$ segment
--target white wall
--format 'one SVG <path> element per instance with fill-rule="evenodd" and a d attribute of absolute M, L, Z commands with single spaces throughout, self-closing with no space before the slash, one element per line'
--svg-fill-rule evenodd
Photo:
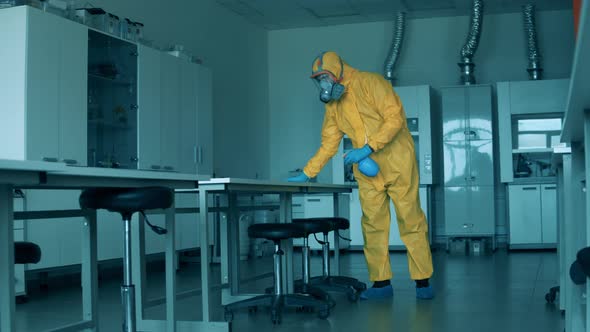
<path fill-rule="evenodd" d="M 308 77 L 312 60 L 321 50 L 333 50 L 339 52 L 348 63 L 362 70 L 381 72 L 392 38 L 393 22 L 374 22 L 369 23 L 333 26 L 328 27 L 279 30 L 269 32 L 270 136 L 271 178 L 283 178 L 288 170 L 302 166 L 319 145 L 319 132 L 323 115 L 323 109 L 314 86 Z M 423 19 L 412 19 L 407 21 L 405 40 L 397 68 L 397 85 L 429 84 L 435 87 L 457 84 L 459 79 L 458 54 L 466 38 L 469 25 L 469 16 Z M 528 79 L 526 71 L 527 63 L 521 13 L 486 15 L 479 48 L 475 57 L 475 74 L 479 83 Z M 562 78 L 569 77 L 573 52 L 573 24 L 571 11 L 549 11 L 538 13 L 537 20 L 540 50 L 544 58 L 545 78 Z M 330 172 L 327 168 L 318 180 L 327 179 Z M 301 117 L 302 121 L 287 121 L 292 117 Z"/>
<path fill-rule="evenodd" d="M 384 61 L 392 39 L 393 23 L 388 21 L 317 28 L 287 29 L 269 32 L 269 71 L 270 115 L 270 158 L 271 178 L 284 178 L 289 170 L 303 166 L 319 146 L 323 108 L 314 85 L 308 78 L 312 60 L 321 50 L 333 50 L 339 52 L 348 63 L 360 70 L 382 72 Z M 459 52 L 466 39 L 469 26 L 469 16 L 422 19 L 411 19 L 407 21 L 405 38 L 396 71 L 398 86 L 428 84 L 435 88 L 435 99 L 432 103 L 435 114 L 440 115 L 439 87 L 459 84 Z M 528 80 L 525 42 L 521 12 L 508 14 L 484 16 L 483 29 L 479 47 L 475 57 L 475 73 L 478 83 L 494 83 L 499 81 Z M 537 13 L 539 45 L 543 58 L 544 76 L 548 79 L 570 77 L 574 44 L 572 11 L 546 11 Z M 506 232 L 506 205 L 504 188 L 498 181 L 496 197 L 497 231 L 501 238 Z M 433 205 L 437 211 L 435 234 L 444 236 L 444 225 L 441 213 L 442 197 L 435 188 Z M 331 167 L 327 166 L 318 177 L 318 181 L 331 181 Z"/>
<path fill-rule="evenodd" d="M 269 171 L 268 131 L 267 46 L 267 31 L 247 22 L 243 18 L 220 6 L 212 0 L 186 1 L 177 0 L 159 1 L 127 0 L 93 0 L 92 4 L 122 17 L 127 17 L 145 24 L 145 36 L 160 45 L 183 44 L 187 51 L 202 58 L 206 66 L 212 68 L 213 77 L 214 137 L 214 168 L 217 176 L 253 177 L 268 177 Z"/>

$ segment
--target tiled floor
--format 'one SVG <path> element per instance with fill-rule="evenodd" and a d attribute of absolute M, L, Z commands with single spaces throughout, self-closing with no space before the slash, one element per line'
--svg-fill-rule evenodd
<path fill-rule="evenodd" d="M 544 297 L 548 289 L 557 283 L 557 258 L 555 252 L 538 252 L 508 253 L 500 250 L 493 255 L 481 257 L 452 256 L 442 252 L 434 253 L 435 273 L 432 282 L 438 295 L 431 301 L 416 300 L 413 282 L 409 278 L 406 255 L 402 253 L 392 253 L 391 260 L 395 275 L 393 282 L 396 296 L 391 300 L 372 302 L 349 303 L 345 296 L 336 295 L 337 304 L 328 320 L 320 320 L 313 314 L 289 312 L 283 316 L 283 323 L 279 326 L 273 326 L 267 311 L 261 310 L 256 314 L 241 312 L 235 315 L 233 331 L 297 331 L 373 331 L 377 332 L 468 331 L 519 331 L 552 332 L 563 331 L 564 319 L 556 305 L 546 304 Z M 41 292 L 32 287 L 28 303 L 17 306 L 18 331 L 39 331 L 76 321 L 81 314 L 79 278 L 71 278 L 58 284 L 52 283 L 48 291 Z M 121 317 L 119 294 L 120 275 L 113 275 L 103 279 L 100 287 L 100 317 L 101 331 L 120 331 Z M 359 252 L 342 255 L 344 273 L 366 281 L 366 269 L 363 255 Z M 179 301 L 178 317 L 182 320 L 200 319 L 200 297 L 191 297 Z M 179 291 L 195 288 L 198 284 L 199 274 L 196 264 L 183 267 L 178 273 Z M 272 271 L 272 263 L 267 257 L 244 262 L 244 275 L 252 275 Z M 164 294 L 163 271 L 156 265 L 149 273 L 149 292 L 152 297 Z M 248 292 L 260 290 L 271 284 L 271 279 L 267 278 L 243 286 Z M 145 310 L 149 318 L 161 318 L 165 317 L 163 305 Z M 320 256 L 313 257 L 312 271 L 320 271 Z M 222 320 L 222 309 L 218 304 L 213 311 L 217 319 Z M 216 289 L 213 293 L 215 303 L 220 303 L 220 292 Z M 214 280 L 219 280 L 219 268 L 214 266 Z"/>

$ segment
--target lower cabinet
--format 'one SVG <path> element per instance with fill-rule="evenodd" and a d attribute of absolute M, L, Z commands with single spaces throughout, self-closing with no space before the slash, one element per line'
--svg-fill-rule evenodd
<path fill-rule="evenodd" d="M 303 218 L 326 217 L 330 217 L 334 216 L 334 198 L 332 194 L 319 194 L 315 195 L 293 196 L 292 215 L 293 219 Z M 339 200 L 339 211 L 338 216 L 349 219 L 349 198 L 348 194 L 342 194 Z M 321 246 L 312 235 L 309 240 L 309 245 L 312 250 L 320 250 Z M 347 249 L 350 245 L 349 241 L 340 238 L 340 249 Z M 352 229 L 341 231 L 340 235 L 345 238 L 350 238 L 351 230 Z M 329 234 L 329 241 L 332 250 L 334 247 L 334 231 Z M 301 246 L 303 242 L 302 239 L 294 239 L 293 242 L 294 246 Z M 324 235 L 320 234 L 317 234 L 318 239 L 322 239 Z"/>
<path fill-rule="evenodd" d="M 530 185 L 509 185 L 508 190 L 509 212 L 509 229 L 510 227 L 509 243 L 511 248 L 540 248 L 555 247 L 557 242 L 557 205 L 556 184 L 532 184 Z"/>

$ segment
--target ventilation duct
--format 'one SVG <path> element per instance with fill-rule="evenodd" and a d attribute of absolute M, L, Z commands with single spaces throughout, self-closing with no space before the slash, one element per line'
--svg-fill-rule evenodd
<path fill-rule="evenodd" d="M 461 60 L 458 64 L 461 70 L 461 82 L 465 85 L 475 84 L 476 82 L 474 74 L 474 69 L 475 65 L 473 62 L 473 58 L 478 46 L 482 28 L 483 20 L 483 6 L 484 8 L 483 0 L 473 0 L 473 8 L 471 16 L 471 25 L 467 40 L 460 53 Z"/>
<path fill-rule="evenodd" d="M 535 17 L 535 5 L 531 3 L 523 6 L 523 15 L 524 27 L 528 51 L 528 57 L 529 63 L 527 71 L 529 74 L 529 79 L 534 80 L 538 80 L 542 79 L 542 74 L 543 70 L 541 67 L 541 56 L 538 48 L 536 28 Z"/>
<path fill-rule="evenodd" d="M 396 62 L 397 62 L 403 40 L 405 25 L 405 12 L 398 12 L 396 16 L 396 20 L 394 25 L 393 40 L 388 55 L 385 65 L 384 74 L 385 78 L 393 84 L 394 78 L 394 70 Z"/>

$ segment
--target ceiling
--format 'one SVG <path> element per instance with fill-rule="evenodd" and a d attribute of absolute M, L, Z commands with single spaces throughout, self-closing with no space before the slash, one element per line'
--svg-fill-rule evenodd
<path fill-rule="evenodd" d="M 214 0 L 219 4 L 245 18 L 249 21 L 270 30 L 303 27 L 310 27 L 378 21 L 392 20 L 396 11 L 405 11 L 410 18 L 422 18 L 444 16 L 468 15 L 472 6 L 472 0 Z M 520 11 L 522 5 L 531 2 L 531 0 L 484 0 L 485 13 L 506 13 Z M 547 10 L 568 9 L 572 7 L 572 1 L 564 0 L 535 0 L 538 10 Z"/>

